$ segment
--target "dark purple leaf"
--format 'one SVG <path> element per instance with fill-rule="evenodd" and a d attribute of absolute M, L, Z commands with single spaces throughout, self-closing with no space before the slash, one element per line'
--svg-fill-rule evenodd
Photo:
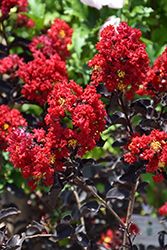
<path fill-rule="evenodd" d="M 84 231 L 82 230 L 85 230 L 85 227 L 84 226 L 80 224 L 80 225 L 75 228 L 75 234 L 77 234 Z"/>
<path fill-rule="evenodd" d="M 106 195 L 106 201 L 108 201 L 112 199 L 117 199 L 119 200 L 128 199 L 130 195 L 130 191 L 127 189 L 118 187 L 114 187 L 108 191 Z"/>
<path fill-rule="evenodd" d="M 115 111 L 117 112 L 114 112 L 114 114 L 108 116 L 109 122 L 110 120 L 110 125 L 119 124 L 121 124 L 125 126 L 127 125 L 127 120 L 125 114 L 119 111 Z"/>
<path fill-rule="evenodd" d="M 94 182 L 90 179 L 86 179 L 85 182 L 86 185 L 91 186 L 95 186 Z"/>
<path fill-rule="evenodd" d="M 140 164 L 136 162 L 132 164 L 129 164 L 129 166 L 126 172 L 119 178 L 121 182 L 122 181 L 126 181 L 128 183 L 135 184 L 138 178 L 141 174 L 146 172 L 146 171 L 145 167 L 144 162 L 141 162 Z"/>
<path fill-rule="evenodd" d="M 19 214 L 20 213 L 22 212 L 17 209 L 13 207 L 9 207 L 11 208 L 3 209 L 0 211 L 0 223 L 7 219 L 8 217 Z"/>
<path fill-rule="evenodd" d="M 103 147 L 106 141 L 107 140 L 103 140 L 101 137 L 99 141 L 96 141 L 96 146 L 99 147 Z"/>
<path fill-rule="evenodd" d="M 71 225 L 65 224 L 58 224 L 55 229 L 56 229 L 56 231 L 57 235 L 53 235 L 50 239 L 55 242 L 56 242 L 63 239 L 70 237 L 73 231 L 73 229 Z"/>
<path fill-rule="evenodd" d="M 92 212 L 97 213 L 99 210 L 100 206 L 101 206 L 99 202 L 95 201 L 91 201 L 86 203 L 85 203 L 81 206 L 80 211 L 81 213 L 79 217 L 78 216 L 78 220 L 80 220 L 80 218 L 84 216 L 84 215 Z"/>
<path fill-rule="evenodd" d="M 163 231 L 159 233 L 158 240 L 161 248 L 162 247 L 163 249 L 164 245 L 164 240 L 165 236 Z"/>
<path fill-rule="evenodd" d="M 165 107 L 167 106 L 167 94 L 166 94 L 162 97 L 161 102 L 162 106 Z"/>
<path fill-rule="evenodd" d="M 66 215 L 61 219 L 61 223 L 64 224 L 71 224 L 72 218 L 70 214 L 67 215 Z"/>
<path fill-rule="evenodd" d="M 77 205 L 75 204 L 74 203 L 71 214 L 73 219 L 73 220 L 77 220 L 77 219 L 80 215 L 80 210 L 79 210 Z"/>
<path fill-rule="evenodd" d="M 26 239 L 26 235 L 24 234 L 21 239 L 20 236 L 16 234 L 16 235 L 13 236 L 7 241 L 6 246 L 7 250 L 8 248 L 12 250 L 15 249 L 21 250 L 22 244 L 25 239 Z"/>
<path fill-rule="evenodd" d="M 8 56 L 8 50 L 7 46 L 5 46 L 2 44 L 0 44 L 0 60 L 1 60 L 6 57 Z"/>
<path fill-rule="evenodd" d="M 167 120 L 167 111 L 163 113 L 162 118 L 165 120 Z"/>
<path fill-rule="evenodd" d="M 153 119 L 144 119 L 146 120 L 141 120 L 138 125 L 142 127 L 146 127 L 144 126 L 153 128 L 157 129 L 161 129 L 161 126 Z"/>
<path fill-rule="evenodd" d="M 95 160 L 91 158 L 87 159 L 82 159 L 82 164 L 85 165 L 91 165 L 95 164 Z"/>
<path fill-rule="evenodd" d="M 74 195 L 73 191 L 70 190 L 66 188 L 60 195 L 60 198 L 63 202 L 63 206 L 69 206 L 71 202 L 72 198 L 73 200 Z"/>
<path fill-rule="evenodd" d="M 5 227 L 4 225 L 1 229 L 0 227 L 0 244 L 2 244 L 5 238 L 5 232 L 7 228 L 6 224 Z"/>
<path fill-rule="evenodd" d="M 150 111 L 153 107 L 153 100 L 141 98 L 142 99 L 135 100 L 135 101 L 131 103 L 131 108 L 132 108 L 139 113 L 144 114 L 149 113 Z M 148 111 L 149 109 L 149 112 Z"/>
<path fill-rule="evenodd" d="M 32 235 L 42 233 L 43 231 L 46 232 L 48 231 L 46 227 L 45 227 L 41 224 L 33 220 L 31 224 L 27 226 L 26 235 Z"/>
<path fill-rule="evenodd" d="M 91 244 L 89 239 L 86 234 L 85 234 L 82 232 L 76 234 L 77 239 L 77 243 L 85 249 L 90 249 Z"/>
<path fill-rule="evenodd" d="M 105 97 L 111 96 L 111 93 L 108 92 L 106 86 L 104 84 L 100 84 L 96 87 L 97 93 L 100 93 L 102 95 L 107 96 Z"/>
<path fill-rule="evenodd" d="M 132 245 L 132 250 L 138 250 L 138 247 L 136 245 Z"/>
<path fill-rule="evenodd" d="M 139 192 L 143 191 L 144 188 L 150 185 L 149 184 L 148 182 L 142 182 L 138 185 L 137 190 L 137 192 Z"/>
<path fill-rule="evenodd" d="M 0 89 L 5 92 L 8 93 L 12 90 L 12 87 L 5 81 L 0 79 Z"/>
<path fill-rule="evenodd" d="M 119 147 L 123 146 L 127 144 L 127 139 L 125 138 L 120 138 L 116 139 L 112 145 L 112 147 L 115 147 L 113 148 L 118 147 Z"/>
<path fill-rule="evenodd" d="M 63 187 L 63 186 L 59 179 L 57 177 L 55 182 L 51 187 L 49 191 L 48 198 L 49 196 L 49 203 L 53 208 L 55 207 L 59 196 Z"/>

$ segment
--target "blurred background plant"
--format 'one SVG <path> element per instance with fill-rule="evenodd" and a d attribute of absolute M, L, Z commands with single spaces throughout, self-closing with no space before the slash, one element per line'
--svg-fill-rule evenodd
<path fill-rule="evenodd" d="M 0 58 L 2 59 L 10 53 L 25 57 L 27 62 L 32 60 L 32 56 L 28 48 L 32 38 L 46 33 L 55 18 L 59 18 L 65 21 L 74 31 L 72 37 L 72 44 L 67 44 L 70 51 L 70 57 L 66 58 L 66 65 L 69 77 L 81 86 L 85 88 L 90 81 L 90 75 L 92 71 L 87 62 L 97 53 L 95 46 L 99 39 L 98 32 L 101 27 L 109 17 L 120 18 L 120 21 L 126 21 L 130 27 L 141 29 L 142 35 L 141 40 L 145 43 L 151 66 L 158 56 L 160 56 L 165 49 L 167 44 L 167 28 L 166 24 L 167 16 L 167 2 L 164 0 L 125 0 L 121 9 L 114 9 L 104 5 L 100 10 L 83 4 L 80 0 L 58 0 L 54 1 L 50 0 L 29 0 L 27 9 L 20 9 L 19 5 L 12 6 L 6 19 L 2 14 L 0 18 L 1 22 L 0 31 Z M 47 229 L 47 232 L 52 232 L 56 222 L 60 222 L 63 216 L 72 212 L 74 218 L 79 218 L 73 214 L 78 210 L 73 205 L 75 198 L 72 188 L 68 186 L 61 192 L 57 207 L 53 211 L 48 204 L 47 192 L 50 188 L 43 186 L 39 187 L 33 193 L 28 189 L 26 180 L 23 178 L 19 169 L 13 169 L 13 165 L 9 160 L 9 154 L 5 152 L 1 151 L 0 193 L 8 192 L 20 199 L 24 199 L 26 206 L 26 212 L 30 206 L 31 208 L 28 218 L 21 218 L 19 222 L 22 226 L 20 232 L 24 232 L 26 223 L 30 222 L 32 218 L 32 212 L 37 215 L 36 220 L 41 222 Z M 114 140 L 114 136 L 117 132 L 118 124 L 112 126 L 102 134 L 102 139 L 106 141 L 102 147 L 97 147 L 83 157 L 96 159 L 96 163 L 93 167 L 88 166 L 83 169 L 83 173 L 84 177 L 90 178 L 94 181 L 96 188 L 102 197 L 110 188 L 112 182 L 121 172 L 119 156 L 122 151 L 116 147 L 112 147 Z M 1 77 L 0 88 L 0 104 L 5 104 L 12 108 L 18 109 L 29 123 L 29 128 L 35 124 L 42 123 L 44 109 L 35 103 L 25 103 L 17 100 L 20 96 L 20 91 L 19 87 L 12 89 Z M 156 215 L 158 208 L 165 203 L 167 192 L 164 183 L 154 184 L 150 173 L 142 174 L 142 179 L 150 184 L 146 190 L 136 194 L 136 201 L 135 212 L 145 214 L 146 212 L 141 204 L 149 204 L 153 206 L 152 215 Z M 106 209 L 101 208 L 98 212 L 97 217 L 90 214 L 86 216 L 85 222 L 89 231 L 89 236 L 93 238 L 96 233 L 96 238 L 100 239 L 102 230 L 105 231 L 111 227 L 116 233 L 119 226 L 113 217 Z M 115 210 L 117 210 L 121 217 L 125 217 L 127 205 L 127 200 L 121 201 L 113 203 Z M 73 239 L 73 244 L 67 239 L 63 239 L 57 243 L 57 249 L 66 245 L 72 246 L 71 249 L 76 247 Z M 79 199 L 81 203 L 89 198 L 83 191 L 79 189 Z M 52 249 L 53 245 L 47 240 L 42 239 L 43 243 L 43 249 Z M 2 197 L 2 207 L 11 206 L 9 202 L 9 198 Z M 115 103 L 110 110 L 110 115 L 119 107 Z M 133 116 L 133 125 L 137 124 L 139 117 Z M 28 242 L 25 248 L 32 249 L 32 242 Z M 102 96 L 102 100 L 107 104 L 108 100 Z M 20 203 L 13 201 L 13 207 Z M 12 82 L 12 73 L 8 76 Z M 120 235 L 119 235 L 119 244 L 122 240 Z M 74 219 L 73 223 L 75 226 L 76 222 Z M 21 17 L 24 11 L 24 18 Z M 134 99 L 138 98 L 137 93 Z M 157 106 L 157 111 L 161 108 Z"/>

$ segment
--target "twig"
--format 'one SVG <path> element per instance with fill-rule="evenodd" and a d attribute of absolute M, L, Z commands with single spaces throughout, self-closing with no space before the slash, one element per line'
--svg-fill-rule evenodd
<path fill-rule="evenodd" d="M 30 238 L 29 239 L 33 238 L 42 237 L 51 237 L 55 235 L 51 234 L 35 234 L 37 235 L 26 236 L 26 239 Z"/>
<path fill-rule="evenodd" d="M 81 206 L 81 204 L 80 203 L 78 194 L 76 190 L 72 191 L 74 192 L 74 194 L 79 210 Z M 83 230 L 85 233 L 85 224 L 84 219 L 82 216 L 80 220 L 81 222 L 81 224 L 84 228 L 84 230 Z"/>
<path fill-rule="evenodd" d="M 121 106 L 126 118 L 127 122 L 127 127 L 129 128 L 131 136 L 133 134 L 133 130 L 131 125 L 130 120 L 128 116 L 127 111 L 123 102 L 122 96 L 119 97 L 120 105 Z"/>
<path fill-rule="evenodd" d="M 117 214 L 107 203 L 107 202 L 100 197 L 92 188 L 85 184 L 84 183 L 84 187 L 92 193 L 99 201 L 105 205 L 105 206 L 113 215 L 119 222 L 123 227 L 125 229 L 126 229 L 126 225 Z M 78 177 L 75 178 L 80 182 L 81 182 L 81 179 Z"/>
<path fill-rule="evenodd" d="M 133 185 L 131 195 L 131 201 L 130 199 L 127 212 L 126 221 L 126 225 L 128 225 L 131 220 L 131 216 L 133 211 L 134 206 L 135 194 L 138 184 L 138 179 L 137 182 Z M 124 232 L 123 247 L 124 245 L 123 250 L 124 250 L 127 248 L 125 247 L 127 242 L 128 237 L 126 231 Z M 131 244 L 130 238 L 129 241 Z"/>

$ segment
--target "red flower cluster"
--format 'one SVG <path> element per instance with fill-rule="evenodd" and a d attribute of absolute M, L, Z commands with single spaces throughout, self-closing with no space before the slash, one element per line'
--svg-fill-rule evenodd
<path fill-rule="evenodd" d="M 10 110 L 10 108 L 9 107 L 5 105 L 1 105 L 0 108 L 0 118 L 1 116 L 0 123 L 0 140 L 1 150 L 4 149 L 6 149 L 7 145 L 7 141 L 9 136 L 20 126 L 27 126 L 27 124 L 25 120 L 22 116 L 20 112 L 18 110 L 14 109 Z"/>
<path fill-rule="evenodd" d="M 94 58 L 88 62 L 88 66 L 93 67 L 92 80 L 92 84 L 96 85 L 96 86 L 100 83 L 104 83 L 107 88 L 108 92 L 113 92 L 117 90 L 121 91 L 125 91 L 125 95 L 127 98 L 127 100 L 131 100 L 133 97 L 135 92 L 139 89 L 139 85 L 141 85 L 147 71 L 148 71 L 149 65 L 148 66 L 149 61 L 148 56 L 145 50 L 145 44 L 140 41 L 141 33 L 139 29 L 129 27 L 126 22 L 122 22 L 117 28 L 111 25 L 108 26 L 103 29 L 100 35 L 101 39 L 99 43 L 97 43 L 96 48 L 100 54 L 96 54 Z"/>
<path fill-rule="evenodd" d="M 23 89 L 22 92 L 24 97 L 29 99 L 30 100 L 35 100 L 41 105 L 43 105 L 47 100 L 48 95 L 51 91 L 52 90 L 54 85 L 61 80 L 68 77 L 66 70 L 65 62 L 61 61 L 60 57 L 56 54 L 50 56 L 50 59 L 48 59 L 43 55 L 41 53 L 40 57 L 37 58 L 30 62 L 26 63 L 20 63 L 17 73 L 21 79 L 22 78 L 25 83 L 25 85 L 23 85 Z"/>
<path fill-rule="evenodd" d="M 64 21 L 60 19 L 56 18 L 50 29 L 47 31 L 47 35 L 43 35 L 36 37 L 33 38 L 31 43 L 29 45 L 30 50 L 35 58 L 39 55 L 39 52 L 42 52 L 45 56 L 49 56 L 55 53 L 58 53 L 62 60 L 65 60 L 70 54 L 67 48 L 67 44 L 71 44 L 72 40 L 72 37 L 73 29 L 69 27 L 69 25 Z"/>
<path fill-rule="evenodd" d="M 11 133 L 11 134 L 8 138 L 9 147 L 6 149 L 11 152 L 10 153 L 11 160 L 13 163 L 15 168 L 20 168 L 22 172 L 22 176 L 29 179 L 28 184 L 29 188 L 33 190 L 37 187 L 38 183 L 40 180 L 44 180 L 46 185 L 51 185 L 53 182 L 54 169 L 52 164 L 50 152 L 48 148 L 43 146 L 45 141 L 43 138 L 43 143 L 39 144 L 39 145 L 33 141 L 33 138 L 36 138 L 36 135 L 32 136 L 30 133 L 26 133 L 24 129 L 18 129 Z M 43 131 L 38 131 L 38 134 L 41 134 L 44 136 L 45 132 L 42 130 Z M 39 135 L 38 136 L 39 139 Z"/>
<path fill-rule="evenodd" d="M 46 123 L 48 126 L 48 132 L 46 133 L 43 129 L 33 130 L 33 135 L 24 131 L 26 130 L 18 129 L 11 134 L 8 138 L 9 147 L 7 149 L 10 153 L 11 160 L 15 167 L 21 168 L 22 174 L 24 178 L 29 178 L 28 186 L 35 189 L 39 180 L 43 180 L 46 185 L 51 185 L 53 181 L 54 172 L 58 170 L 63 171 L 66 167 L 63 162 L 63 158 L 69 158 L 75 149 L 78 155 L 83 156 L 87 150 L 92 150 L 96 145 L 96 141 L 99 141 L 100 137 L 100 133 L 105 129 L 105 122 L 104 117 L 106 114 L 102 101 L 99 99 L 100 95 L 96 93 L 96 90 L 94 86 L 89 86 L 84 90 L 72 80 L 68 83 L 65 79 L 55 84 L 55 85 L 49 96 L 48 102 L 50 106 L 48 109 L 48 113 L 45 119 Z"/>
<path fill-rule="evenodd" d="M 152 68 L 148 71 L 147 76 L 143 84 L 143 88 L 140 89 L 136 92 L 140 95 L 150 95 L 153 97 L 154 95 L 158 95 L 166 91 L 167 87 L 167 47 L 160 57 L 157 58 L 153 65 L 153 68 Z"/>
<path fill-rule="evenodd" d="M 106 233 L 107 234 L 101 233 L 101 238 L 99 242 L 98 240 L 98 243 L 104 245 L 104 247 L 111 249 L 119 249 L 122 244 L 123 240 L 122 242 L 122 235 L 120 231 L 118 230 L 116 230 L 114 234 L 113 230 L 109 229 L 108 229 Z"/>
<path fill-rule="evenodd" d="M 165 202 L 165 204 L 158 209 L 158 211 L 162 216 L 166 216 L 167 214 L 167 202 Z"/>
<path fill-rule="evenodd" d="M 143 160 L 147 160 L 149 162 L 146 166 L 146 171 L 152 173 L 156 173 L 156 177 L 153 177 L 154 181 L 158 182 L 163 181 L 163 178 L 161 173 L 159 174 L 158 170 L 160 170 L 166 166 L 167 166 L 167 133 L 164 131 L 155 130 L 151 131 L 150 135 L 146 136 L 145 134 L 141 136 L 136 136 L 132 137 L 131 141 L 126 148 L 126 149 L 130 151 L 130 152 L 125 155 L 124 160 L 130 163 L 132 163 L 138 160 L 138 158 Z"/>
<path fill-rule="evenodd" d="M 51 55 L 57 53 L 55 52 L 59 53 L 54 48 L 52 43 L 52 39 L 47 36 L 48 35 L 43 34 L 43 35 L 35 37 L 32 38 L 32 42 L 29 44 L 29 48 L 30 50 L 33 54 L 34 58 L 37 58 L 41 53 L 47 57 Z"/>
<path fill-rule="evenodd" d="M 27 11 L 28 1 L 26 0 L 1 0 L 0 5 L 0 9 L 2 13 L 2 16 L 7 16 L 10 11 L 10 9 L 14 7 L 14 6 L 18 6 L 18 10 L 16 11 L 20 12 L 23 11 Z"/>
<path fill-rule="evenodd" d="M 90 151 L 95 147 L 96 143 L 100 138 L 100 134 L 105 128 L 105 124 L 104 117 L 106 113 L 104 109 L 104 105 L 102 103 L 99 99 L 100 95 L 96 93 L 96 90 L 94 86 L 87 86 L 85 90 L 83 91 L 82 87 L 78 86 L 72 79 L 69 83 L 65 80 L 56 84 L 48 100 L 50 106 L 48 109 L 48 113 L 45 119 L 47 125 L 50 125 L 49 134 L 51 138 L 51 144 L 55 143 L 55 146 L 61 151 L 65 149 L 65 153 L 67 153 L 66 148 L 68 148 L 68 153 L 70 153 L 70 149 L 77 147 L 77 151 L 78 155 L 83 156 L 86 151 Z M 60 125 L 63 120 L 67 123 L 67 127 L 65 129 Z M 55 139 L 54 141 L 53 136 Z"/>
<path fill-rule="evenodd" d="M 15 71 L 20 63 L 24 60 L 22 59 L 20 59 L 18 55 L 14 54 L 15 55 L 9 55 L 9 56 L 4 58 L 1 60 L 0 61 L 0 73 L 3 74 L 8 73 L 8 71 L 11 73 L 15 72 Z"/>

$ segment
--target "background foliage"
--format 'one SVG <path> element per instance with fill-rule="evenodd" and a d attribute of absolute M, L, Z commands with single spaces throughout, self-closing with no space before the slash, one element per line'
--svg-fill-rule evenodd
<path fill-rule="evenodd" d="M 166 0 L 126 0 L 122 9 L 118 10 L 110 9 L 105 6 L 100 11 L 82 4 L 79 0 L 58 0 L 54 1 L 50 0 L 29 0 L 29 11 L 26 15 L 35 21 L 36 25 L 29 30 L 25 28 L 12 28 L 12 32 L 18 36 L 24 38 L 23 42 L 25 45 L 35 36 L 41 35 L 42 31 L 47 29 L 55 18 L 59 18 L 65 20 L 70 26 L 74 28 L 74 33 L 72 39 L 72 43 L 69 47 L 71 56 L 66 63 L 69 74 L 69 78 L 74 80 L 79 84 L 84 87 L 90 82 L 90 76 L 91 70 L 87 65 L 88 61 L 93 58 L 96 52 L 95 44 L 98 42 L 98 32 L 102 24 L 111 16 L 119 17 L 123 21 L 127 21 L 129 26 L 135 27 L 140 29 L 142 33 L 142 40 L 146 45 L 146 49 L 148 53 L 151 66 L 156 58 L 162 54 L 166 47 L 167 43 L 167 28 L 166 24 L 167 16 L 167 4 Z M 45 196 L 49 188 L 39 187 L 33 198 L 27 187 L 26 181 L 23 179 L 19 170 L 13 168 L 9 160 L 7 152 L 2 154 L 0 188 L 1 192 L 7 190 L 19 197 L 26 197 L 32 207 L 36 210 L 40 211 L 40 215 L 38 219 L 41 219 L 44 214 L 52 212 L 57 221 L 60 221 L 62 216 L 66 215 L 70 211 L 65 211 L 64 206 L 71 208 L 69 204 L 74 199 L 68 200 L 66 195 L 63 201 L 59 201 L 59 206 L 62 206 L 64 210 L 58 209 L 51 212 L 48 207 Z M 154 184 L 149 174 L 143 174 L 143 180 L 149 182 L 150 186 L 146 188 L 146 190 L 138 199 L 139 203 L 146 199 L 148 203 L 155 207 L 153 213 L 157 212 L 157 208 L 165 202 L 166 196 L 166 192 L 164 184 Z M 115 158 L 120 154 L 120 149 L 112 147 L 113 139 L 112 135 L 117 131 L 117 126 L 113 125 L 110 129 L 104 132 L 102 137 L 106 142 L 102 148 L 96 148 L 92 151 L 87 153 L 86 158 L 101 159 L 109 153 Z M 32 120 L 32 116 L 36 119 L 40 121 L 40 117 L 42 110 L 39 106 L 32 104 L 16 104 L 13 106 L 11 102 L 10 106 L 18 109 L 28 118 Z M 99 173 L 96 169 L 100 177 L 96 184 L 96 188 L 102 194 L 108 187 L 109 183 L 104 184 L 105 177 L 105 168 Z M 5 30 L 9 33 L 16 17 L 14 12 L 6 23 Z M 10 48 L 10 54 L 16 53 L 21 55 L 24 51 L 19 45 Z M 85 167 L 84 174 L 87 177 L 92 177 L 92 170 Z M 102 168 L 101 161 L 103 166 L 112 162 L 107 163 L 101 160 L 96 166 L 98 170 Z M 12 35 L 7 38 L 10 43 L 13 38 Z M 138 118 L 134 117 L 133 123 L 136 124 Z M 70 187 L 67 186 L 68 194 L 71 192 Z M 146 213 L 140 209 L 135 212 Z M 111 113 L 117 108 L 113 107 Z M 59 244 L 65 244 L 68 242 L 63 242 Z M 111 179 L 114 178 L 111 172 Z M 100 211 L 105 214 L 106 211 Z M 88 217 L 88 223 L 91 222 Z M 3 44 L 3 37 L 1 39 Z M 54 218 L 52 222 L 54 225 Z"/>

